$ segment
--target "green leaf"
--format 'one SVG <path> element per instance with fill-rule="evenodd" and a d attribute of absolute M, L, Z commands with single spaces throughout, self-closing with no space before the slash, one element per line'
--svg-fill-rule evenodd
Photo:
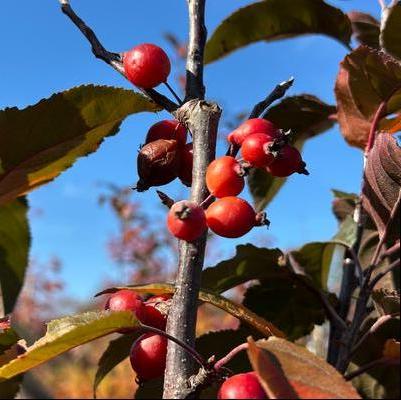
<path fill-rule="evenodd" d="M 353 11 L 347 14 L 351 22 L 353 33 L 353 35 L 357 41 L 361 44 L 366 45 L 373 48 L 379 48 L 380 23 L 374 17 L 369 14 L 357 11 Z"/>
<path fill-rule="evenodd" d="M 134 328 L 139 324 L 132 312 L 115 312 L 103 311 L 101 312 L 89 312 L 70 317 L 66 317 L 51 321 L 47 326 L 47 330 L 46 335 L 29 347 L 25 353 L 14 359 L 0 368 L 0 381 L 12 378 L 37 366 L 52 359 L 57 356 L 75 347 L 114 332 L 123 328 Z"/>
<path fill-rule="evenodd" d="M 28 258 L 31 239 L 27 216 L 28 208 L 28 204 L 26 198 L 21 198 L 5 205 L 0 205 L 0 294 L 2 294 L 4 305 L 4 313 L 11 313 L 16 302 L 24 281 L 25 272 L 28 264 Z"/>
<path fill-rule="evenodd" d="M 146 111 L 155 112 L 159 110 L 157 106 L 149 101 L 142 95 L 129 90 L 109 87 L 88 85 L 79 87 L 53 95 L 53 96 L 25 109 L 9 108 L 0 112 L 0 204 L 7 202 L 53 179 L 66 169 L 72 166 L 76 159 L 96 151 L 105 137 L 116 134 L 123 119 L 131 114 Z"/>
<path fill-rule="evenodd" d="M 94 398 L 96 398 L 96 392 L 98 387 L 102 381 L 110 371 L 129 356 L 130 350 L 134 341 L 139 337 L 140 333 L 134 333 L 132 334 L 125 334 L 109 342 L 108 347 L 102 355 L 98 363 L 98 368 L 95 376 L 93 390 L 94 394 Z"/>
<path fill-rule="evenodd" d="M 357 233 L 357 225 L 353 218 L 349 214 L 345 219 L 340 225 L 338 233 L 333 237 L 332 241 L 336 243 L 342 244 L 347 247 L 352 247 L 356 241 Z"/>
<path fill-rule="evenodd" d="M 372 121 L 381 103 L 387 101 L 386 116 L 401 110 L 401 64 L 387 54 L 365 46 L 361 46 L 347 55 L 340 65 L 340 70 L 336 80 L 335 91 L 338 107 L 338 119 L 343 136 L 349 144 L 357 147 L 364 148 L 367 142 Z"/>
<path fill-rule="evenodd" d="M 398 1 L 391 7 L 384 9 L 382 19 L 383 19 L 381 35 L 381 41 L 386 51 L 401 60 L 401 28 L 400 30 L 401 22 L 401 1 Z"/>
<path fill-rule="evenodd" d="M 211 36 L 206 45 L 205 52 L 205 63 L 210 63 L 217 60 L 242 47 L 260 41 L 273 41 L 305 34 L 322 34 L 335 39 L 348 46 L 352 32 L 350 22 L 347 16 L 340 10 L 331 6 L 320 0 L 276 0 L 265 0 L 240 8 L 222 22 Z"/>
<path fill-rule="evenodd" d="M 235 257 L 221 262 L 214 267 L 205 269 L 202 274 L 202 287 L 209 289 L 215 292 L 221 293 L 234 287 L 252 280 L 265 278 L 271 275 L 271 266 L 278 266 L 278 260 L 284 254 L 278 249 L 269 249 L 259 248 L 247 243 L 247 245 L 237 245 Z"/>
<path fill-rule="evenodd" d="M 359 199 L 358 195 L 353 193 L 349 193 L 333 189 L 332 191 L 334 198 L 332 204 L 332 209 L 334 214 L 339 222 L 344 221 L 347 216 L 352 216 L 358 200 Z"/>
<path fill-rule="evenodd" d="M 327 290 L 327 286 L 331 263 L 336 244 L 329 242 L 313 242 L 305 245 L 298 250 L 290 252 L 300 266 L 304 269 L 305 273 L 309 276 L 317 287 Z"/>
<path fill-rule="evenodd" d="M 261 340 L 254 342 L 252 339 L 248 340 L 249 344 L 248 355 L 253 367 L 266 391 L 271 390 L 272 394 L 276 394 L 277 398 L 297 398 L 312 399 L 316 398 L 325 399 L 360 399 L 360 397 L 350 382 L 346 382 L 342 375 L 329 364 L 306 349 L 286 340 L 272 337 L 272 338 Z M 273 367 L 276 373 L 276 378 L 280 373 L 284 385 L 277 385 L 277 382 L 272 382 L 272 377 L 266 372 Z M 282 390 L 288 387 L 288 381 L 298 396 L 282 393 Z"/>
<path fill-rule="evenodd" d="M 243 302 L 244 306 L 251 310 L 256 314 L 270 321 L 287 335 L 290 340 L 294 340 L 306 335 L 311 332 L 315 324 L 321 325 L 325 320 L 325 314 L 324 310 L 314 294 L 309 291 L 295 276 L 288 271 L 283 271 L 280 275 L 275 275 L 268 279 L 262 280 L 260 284 L 250 287 L 247 291 Z"/>
<path fill-rule="evenodd" d="M 286 130 L 290 128 L 293 132 L 293 143 L 300 151 L 306 140 L 322 133 L 332 127 L 335 122 L 329 117 L 336 113 L 336 107 L 329 105 L 310 95 L 299 95 L 301 96 L 288 97 L 269 109 L 266 118 L 281 128 Z M 274 197 L 286 181 L 286 178 L 276 178 L 263 169 L 252 169 L 248 177 L 248 182 L 251 193 L 253 197 L 256 209 L 259 211 L 264 209 Z"/>
<path fill-rule="evenodd" d="M 255 314 L 250 310 L 240 304 L 238 304 L 216 293 L 214 293 L 205 289 L 201 289 L 199 293 L 199 300 L 213 305 L 227 312 L 237 318 L 253 327 L 266 337 L 273 335 L 280 337 L 284 337 L 284 334 L 272 324 L 264 319 Z M 148 293 L 156 295 L 167 293 L 174 293 L 174 285 L 166 283 L 151 283 L 153 284 L 141 285 L 133 285 L 121 287 L 109 288 L 97 294 L 96 296 L 115 292 L 122 289 L 130 289 L 140 293 Z"/>

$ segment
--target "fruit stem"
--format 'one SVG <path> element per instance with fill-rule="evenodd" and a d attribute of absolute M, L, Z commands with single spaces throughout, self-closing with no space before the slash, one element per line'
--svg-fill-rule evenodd
<path fill-rule="evenodd" d="M 209 206 L 212 201 L 213 201 L 214 197 L 212 194 L 210 194 L 200 203 L 200 207 L 205 208 L 205 209 Z"/>
<path fill-rule="evenodd" d="M 174 90 L 169 84 L 167 81 L 165 82 L 164 83 L 166 87 L 167 87 L 174 97 L 178 102 L 180 106 L 183 105 L 183 102 Z"/>
<path fill-rule="evenodd" d="M 208 369 L 209 365 L 205 359 L 194 349 L 188 345 L 186 343 L 159 329 L 151 326 L 145 325 L 142 324 L 140 329 L 146 332 L 152 332 L 162 336 L 174 342 L 180 346 L 197 361 L 200 366 L 206 369 Z"/>
<path fill-rule="evenodd" d="M 248 343 L 244 343 L 240 345 L 231 350 L 228 354 L 219 360 L 215 362 L 214 367 L 216 371 L 220 370 L 223 366 L 229 362 L 239 353 L 244 350 L 248 349 Z"/>

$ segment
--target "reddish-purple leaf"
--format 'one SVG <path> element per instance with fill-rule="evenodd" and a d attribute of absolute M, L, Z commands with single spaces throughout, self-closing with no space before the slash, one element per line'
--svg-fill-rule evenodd
<path fill-rule="evenodd" d="M 380 236 L 384 235 L 383 234 L 390 215 L 399 195 L 401 184 L 401 149 L 393 136 L 386 134 L 378 134 L 376 138 L 374 146 L 369 154 L 365 171 L 365 177 L 366 183 L 363 192 L 363 206 L 376 224 Z M 389 238 L 399 236 L 399 218 L 396 217 L 393 225 L 390 230 L 391 234 Z"/>
<path fill-rule="evenodd" d="M 363 149 L 366 145 L 372 121 L 381 103 L 387 102 L 386 115 L 399 112 L 401 108 L 401 64 L 385 53 L 364 46 L 360 47 L 345 57 L 341 64 L 335 87 L 338 109 L 338 119 L 342 133 L 349 144 Z"/>

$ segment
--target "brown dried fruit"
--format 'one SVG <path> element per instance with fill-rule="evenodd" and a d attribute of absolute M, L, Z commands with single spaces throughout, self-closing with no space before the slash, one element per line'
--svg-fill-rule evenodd
<path fill-rule="evenodd" d="M 160 186 L 168 183 L 174 180 L 177 176 L 179 165 L 179 152 L 176 140 L 169 140 L 159 139 L 143 146 L 138 155 L 137 161 L 139 180 L 135 189 L 139 191 L 144 191 L 153 186 Z"/>

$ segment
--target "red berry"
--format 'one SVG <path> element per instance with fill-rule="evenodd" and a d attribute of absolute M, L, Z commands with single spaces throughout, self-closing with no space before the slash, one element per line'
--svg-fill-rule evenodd
<path fill-rule="evenodd" d="M 254 118 L 246 121 L 239 126 L 239 127 L 229 134 L 228 139 L 231 143 L 236 145 L 241 146 L 246 137 L 252 134 L 257 133 L 263 133 L 271 138 L 271 140 L 280 137 L 280 131 L 269 121 L 262 118 Z"/>
<path fill-rule="evenodd" d="M 286 177 L 296 172 L 308 175 L 309 173 L 305 168 L 305 164 L 300 153 L 296 148 L 289 145 L 284 145 L 279 151 L 273 163 L 272 163 L 267 167 L 267 171 L 271 173 L 273 176 L 280 177 Z"/>
<path fill-rule="evenodd" d="M 274 160 L 274 156 L 270 150 L 269 146 L 273 144 L 270 137 L 262 133 L 256 133 L 248 136 L 243 142 L 241 148 L 241 154 L 244 160 L 248 161 L 252 166 L 259 167 L 265 167 L 271 164 Z"/>
<path fill-rule="evenodd" d="M 148 89 L 154 88 L 161 83 L 166 82 L 171 68 L 170 62 L 168 57 L 164 50 L 153 44 L 144 43 L 133 48 L 124 54 L 123 61 L 124 69 L 126 77 L 135 85 L 141 88 Z"/>
<path fill-rule="evenodd" d="M 159 139 L 173 140 L 177 141 L 178 145 L 185 145 L 187 137 L 186 127 L 177 120 L 163 120 L 159 122 L 152 125 L 147 134 L 145 143 L 149 143 Z"/>
<path fill-rule="evenodd" d="M 229 156 L 223 156 L 213 161 L 208 167 L 206 173 L 206 185 L 211 194 L 219 198 L 229 196 L 236 196 L 244 189 L 244 179 L 241 175 L 243 172 L 242 168 L 238 161 L 233 157 Z"/>
<path fill-rule="evenodd" d="M 104 308 L 107 310 L 116 311 L 132 311 L 139 320 L 142 321 L 144 309 L 142 299 L 138 294 L 133 291 L 126 289 L 122 289 L 112 294 L 107 300 Z M 128 328 L 117 331 L 122 334 L 131 332 L 134 330 Z"/>
<path fill-rule="evenodd" d="M 142 311 L 143 304 L 142 299 L 138 294 L 133 291 L 126 289 L 122 289 L 112 294 L 108 299 L 105 305 L 105 310 L 118 311 L 131 311 L 136 314 L 137 317 L 140 318 Z"/>
<path fill-rule="evenodd" d="M 137 376 L 140 380 L 145 381 L 157 378 L 163 375 L 166 363 L 167 345 L 167 339 L 163 336 L 151 333 L 147 333 L 138 338 L 134 343 L 131 349 L 130 356 L 130 360 L 133 370 L 136 372 Z"/>
<path fill-rule="evenodd" d="M 187 186 L 191 186 L 192 182 L 193 155 L 193 143 L 189 143 L 180 149 L 180 164 L 178 172 L 178 176 L 181 181 Z"/>
<path fill-rule="evenodd" d="M 168 214 L 167 225 L 170 232 L 177 238 L 188 241 L 193 241 L 200 237 L 207 227 L 206 222 L 205 213 L 202 207 L 191 201 L 184 200 L 176 203 L 172 206 Z"/>
<path fill-rule="evenodd" d="M 218 393 L 218 399 L 266 399 L 268 398 L 263 388 L 260 383 L 258 378 L 255 372 L 249 372 L 234 375 L 228 378 L 221 386 Z"/>
<path fill-rule="evenodd" d="M 172 295 L 168 294 L 153 296 L 147 300 L 144 304 L 142 322 L 147 325 L 155 327 L 162 330 L 165 330 L 166 325 L 169 306 L 167 302 L 171 299 Z"/>
<path fill-rule="evenodd" d="M 251 230 L 256 223 L 256 215 L 254 209 L 245 200 L 235 197 L 224 197 L 211 204 L 206 211 L 207 225 L 212 231 L 221 236 L 231 238 L 236 238 L 242 236 Z"/>

